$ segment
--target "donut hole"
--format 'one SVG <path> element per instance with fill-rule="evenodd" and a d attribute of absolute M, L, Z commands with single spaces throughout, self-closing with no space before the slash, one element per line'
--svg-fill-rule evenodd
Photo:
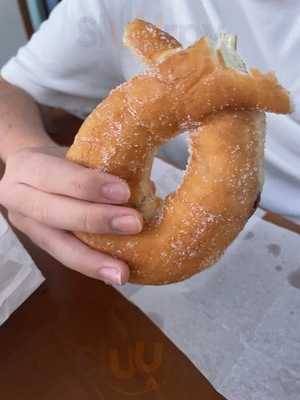
<path fill-rule="evenodd" d="M 175 137 L 171 139 L 165 144 L 161 146 L 158 152 L 158 156 L 180 170 L 185 170 L 186 168 L 188 159 L 190 155 L 189 150 L 188 142 L 189 138 L 189 132 L 186 131 L 179 134 Z"/>
<path fill-rule="evenodd" d="M 161 199 L 165 199 L 169 194 L 175 191 L 180 185 L 182 181 L 189 157 L 188 136 L 188 132 L 184 132 L 170 140 L 158 150 L 157 155 L 152 167 L 151 176 L 151 180 L 155 183 L 156 189 L 156 193 Z"/>

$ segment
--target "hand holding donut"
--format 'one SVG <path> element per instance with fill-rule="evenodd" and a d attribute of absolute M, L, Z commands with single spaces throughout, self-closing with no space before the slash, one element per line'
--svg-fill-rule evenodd
<path fill-rule="evenodd" d="M 91 247 L 125 261 L 131 268 L 130 278 L 132 282 L 147 284 L 162 284 L 182 280 L 215 263 L 242 229 L 257 205 L 263 182 L 263 158 L 265 123 L 265 112 L 284 113 L 292 112 L 288 93 L 279 85 L 274 75 L 252 70 L 248 71 L 236 52 L 235 38 L 230 35 L 222 35 L 218 43 L 204 37 L 187 49 L 183 49 L 175 39 L 151 24 L 137 19 L 129 24 L 125 32 L 124 41 L 149 67 L 145 73 L 134 78 L 112 91 L 108 98 L 99 105 L 84 122 L 67 154 L 68 159 L 85 166 L 118 176 L 128 183 L 132 194 L 127 205 L 141 212 L 146 220 L 142 233 L 134 235 L 91 234 L 76 232 L 76 236 Z M 184 179 L 180 187 L 163 201 L 156 197 L 150 179 L 153 158 L 159 146 L 179 134 L 183 130 L 189 130 L 191 153 Z"/>
<path fill-rule="evenodd" d="M 8 210 L 9 218 L 13 225 L 28 236 L 40 247 L 49 253 L 63 264 L 81 273 L 93 278 L 116 284 L 121 284 L 127 281 L 129 273 L 127 264 L 90 248 L 67 231 L 74 230 L 80 230 L 92 233 L 112 233 L 121 235 L 139 232 L 142 228 L 142 218 L 136 210 L 122 206 L 128 200 L 130 193 L 127 184 L 118 178 L 94 169 L 88 169 L 70 162 L 64 158 L 65 149 L 53 144 L 39 147 L 31 147 L 25 148 L 9 156 L 6 161 L 6 168 L 4 176 L 0 182 L 0 201 Z"/>

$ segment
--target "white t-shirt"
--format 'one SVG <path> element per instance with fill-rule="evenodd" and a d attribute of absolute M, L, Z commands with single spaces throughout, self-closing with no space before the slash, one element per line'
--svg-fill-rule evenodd
<path fill-rule="evenodd" d="M 190 44 L 203 35 L 216 36 L 221 30 L 237 33 L 239 37 L 239 51 L 249 66 L 275 71 L 281 83 L 291 91 L 296 109 L 292 116 L 269 115 L 266 151 L 266 179 L 262 199 L 262 206 L 286 216 L 300 223 L 300 69 L 299 65 L 300 43 L 300 2 L 296 0 L 201 0 L 63 0 L 54 10 L 49 18 L 27 44 L 1 69 L 2 76 L 8 81 L 26 90 L 40 103 L 52 106 L 61 107 L 77 116 L 84 117 L 117 85 L 141 71 L 142 67 L 133 55 L 122 44 L 123 29 L 127 22 L 137 17 L 143 18 L 160 26 L 172 34 L 184 45 Z M 182 134 L 161 150 L 176 166 L 184 167 L 187 154 L 185 138 Z"/>

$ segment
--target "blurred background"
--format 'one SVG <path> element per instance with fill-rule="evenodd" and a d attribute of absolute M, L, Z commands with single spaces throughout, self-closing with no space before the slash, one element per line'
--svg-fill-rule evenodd
<path fill-rule="evenodd" d="M 17 49 L 26 42 L 27 38 L 25 27 L 22 20 L 21 14 L 17 0 L 0 0 L 0 69 L 8 59 L 15 54 Z"/>
<path fill-rule="evenodd" d="M 60 0 L 0 0 L 0 69 L 8 59 L 16 53 L 17 49 L 25 43 L 31 35 L 47 17 Z"/>

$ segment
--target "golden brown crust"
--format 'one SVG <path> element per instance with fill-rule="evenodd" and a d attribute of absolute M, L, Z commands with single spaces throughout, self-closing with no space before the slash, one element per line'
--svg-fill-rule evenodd
<path fill-rule="evenodd" d="M 131 268 L 131 282 L 147 284 L 160 284 L 181 280 L 213 264 L 241 230 L 252 212 L 261 188 L 261 173 L 264 133 L 264 111 L 283 113 L 290 112 L 291 106 L 288 94 L 278 83 L 274 75 L 263 74 L 255 70 L 245 73 L 227 67 L 220 52 L 212 53 L 208 39 L 203 38 L 190 48 L 176 52 L 157 64 L 149 72 L 134 78 L 113 91 L 107 99 L 90 115 L 82 126 L 67 156 L 71 160 L 91 168 L 99 168 L 128 180 L 132 195 L 129 204 L 142 212 L 146 220 L 145 228 L 141 234 L 133 236 L 92 235 L 81 233 L 76 234 L 80 239 L 95 248 L 125 260 Z M 149 178 L 154 153 L 160 145 L 176 135 L 183 129 L 192 130 L 191 141 L 192 154 L 182 185 L 162 203 L 156 196 Z M 145 23 L 139 21 L 131 24 L 127 30 L 127 42 L 152 62 L 161 58 L 151 50 L 147 53 L 143 41 L 151 41 L 148 36 L 140 41 L 132 41 L 129 37 L 143 37 L 139 30 L 145 31 Z M 159 39 L 161 55 L 170 49 L 170 40 Z"/>
<path fill-rule="evenodd" d="M 173 37 L 167 33 L 161 30 L 152 24 L 139 19 L 136 19 L 128 24 L 125 30 L 123 41 L 125 45 L 135 51 L 136 55 L 140 57 L 145 64 L 155 64 L 162 60 L 176 50 L 181 48 L 181 44 Z"/>

